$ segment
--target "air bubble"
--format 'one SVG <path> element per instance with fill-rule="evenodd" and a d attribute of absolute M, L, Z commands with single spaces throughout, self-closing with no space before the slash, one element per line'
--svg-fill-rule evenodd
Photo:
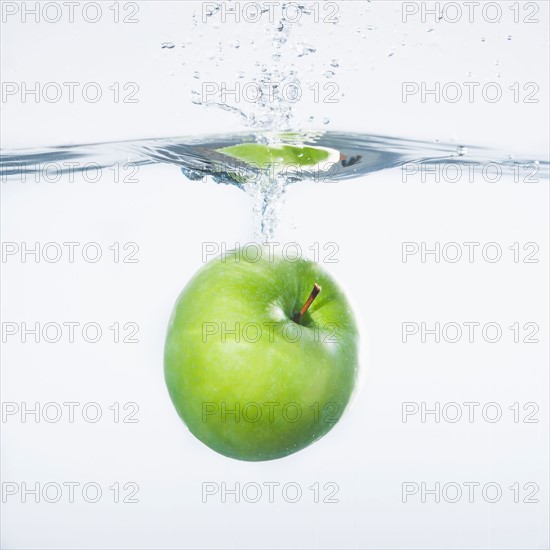
<path fill-rule="evenodd" d="M 205 15 L 208 17 L 210 17 L 217 13 L 220 9 L 222 7 L 218 4 L 206 11 Z"/>
<path fill-rule="evenodd" d="M 161 44 L 161 48 L 164 49 L 173 49 L 175 46 L 175 44 L 171 42 L 164 42 Z"/>
<path fill-rule="evenodd" d="M 304 44 L 302 43 L 297 45 L 299 46 L 297 47 L 298 51 L 297 55 L 298 57 L 302 57 L 316 52 L 316 48 L 310 45 Z"/>

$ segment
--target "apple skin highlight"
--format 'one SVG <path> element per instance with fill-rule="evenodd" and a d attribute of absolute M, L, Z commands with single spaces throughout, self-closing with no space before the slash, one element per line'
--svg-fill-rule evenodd
<path fill-rule="evenodd" d="M 238 249 L 212 260 L 199 270 L 178 297 L 169 323 L 164 352 L 164 372 L 169 394 L 178 413 L 193 434 L 208 447 L 228 457 L 249 461 L 260 461 L 281 458 L 303 449 L 329 432 L 344 412 L 354 388 L 359 368 L 359 335 L 356 319 L 345 295 L 330 274 L 318 264 L 306 259 L 289 260 L 281 257 L 264 255 L 256 262 Z M 301 318 L 296 316 L 310 297 L 314 283 L 322 288 Z"/>

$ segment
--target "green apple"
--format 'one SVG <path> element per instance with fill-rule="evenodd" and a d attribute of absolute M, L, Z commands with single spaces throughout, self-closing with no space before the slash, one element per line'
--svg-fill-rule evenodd
<path fill-rule="evenodd" d="M 350 400 L 357 379 L 359 337 L 356 319 L 345 295 L 332 276 L 318 264 L 307 259 L 277 255 L 258 245 L 259 252 L 251 253 L 246 247 L 215 258 L 200 269 L 178 297 L 169 323 L 164 352 L 164 372 L 169 393 L 179 415 L 197 438 L 217 452 L 236 459 L 255 461 L 276 459 L 303 449 L 327 433 L 337 422 Z"/>

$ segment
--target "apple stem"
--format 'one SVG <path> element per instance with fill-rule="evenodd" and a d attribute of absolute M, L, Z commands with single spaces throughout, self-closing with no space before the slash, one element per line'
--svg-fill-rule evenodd
<path fill-rule="evenodd" d="M 300 323 L 302 320 L 304 315 L 307 311 L 321 290 L 321 287 L 316 282 L 310 295 L 298 314 L 295 315 L 293 319 L 295 323 Z"/>

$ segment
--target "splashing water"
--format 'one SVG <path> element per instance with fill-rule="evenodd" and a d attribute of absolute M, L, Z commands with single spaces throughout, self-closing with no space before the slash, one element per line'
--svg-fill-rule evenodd
<path fill-rule="evenodd" d="M 241 144 L 273 141 L 273 135 L 244 133 L 195 137 L 162 138 L 7 151 L 2 151 L 0 162 L 0 180 L 5 181 L 57 181 L 61 175 L 79 171 L 104 169 L 126 163 L 136 166 L 163 163 L 174 165 L 190 180 L 197 181 L 210 179 L 219 184 L 229 185 L 244 191 L 253 197 L 257 239 L 272 239 L 277 225 L 278 213 L 285 190 L 293 183 L 306 180 L 315 183 L 341 182 L 391 168 L 401 167 L 401 181 L 405 183 L 415 176 L 431 181 L 445 180 L 443 173 L 461 171 L 465 174 L 489 169 L 498 176 L 489 181 L 497 184 L 505 178 L 524 183 L 547 181 L 549 176 L 549 161 L 543 156 L 529 158 L 475 146 L 457 146 L 451 143 L 437 143 L 384 136 L 329 131 L 313 133 L 288 133 L 277 137 L 286 144 L 301 144 L 334 149 L 340 153 L 340 160 L 297 169 L 276 172 L 223 154 L 220 149 Z M 423 166 L 429 169 L 423 174 Z"/>
<path fill-rule="evenodd" d="M 299 38 L 294 27 L 301 27 L 313 21 L 313 12 L 303 4 L 291 3 L 296 13 L 289 13 L 289 4 L 284 4 L 282 12 L 266 27 L 267 43 L 259 48 L 257 37 L 252 40 L 232 40 L 227 46 L 219 42 L 216 50 L 207 54 L 206 65 L 219 67 L 228 55 L 238 49 L 238 58 L 245 68 L 247 60 L 254 60 L 253 66 L 238 72 L 237 83 L 229 86 L 225 83 L 208 82 L 207 77 L 202 79 L 198 70 L 193 72 L 193 77 L 201 87 L 195 87 L 191 93 L 191 101 L 206 108 L 214 108 L 235 114 L 244 126 L 248 127 L 254 132 L 253 141 L 269 146 L 281 143 L 280 135 L 294 130 L 295 134 L 300 133 L 303 124 L 295 115 L 294 109 L 302 94 L 303 72 L 318 73 L 328 79 L 335 76 L 340 65 L 338 59 L 330 58 L 324 63 L 312 64 L 309 58 L 317 53 L 316 45 L 303 40 L 304 32 L 299 33 Z M 291 177 L 268 169 L 241 187 L 253 197 L 257 239 L 272 239 L 278 216 L 278 211 Z M 206 10 L 204 24 L 217 26 L 216 19 L 220 14 L 221 6 L 215 5 Z M 239 96 L 247 94 L 249 99 L 252 91 L 252 100 L 239 102 Z M 194 28 L 202 37 L 196 16 Z M 321 118 L 324 125 L 330 124 L 327 116 Z M 184 174 L 194 177 L 189 171 L 184 169 Z"/>
<path fill-rule="evenodd" d="M 192 180 L 209 180 L 239 188 L 252 197 L 257 239 L 272 240 L 277 225 L 278 215 L 287 187 L 296 181 L 327 182 L 342 181 L 389 168 L 401 167 L 403 177 L 422 171 L 422 167 L 478 169 L 493 164 L 503 175 L 529 182 L 548 178 L 548 160 L 545 155 L 526 158 L 511 151 L 506 152 L 465 144 L 431 142 L 362 133 L 304 130 L 314 123 L 320 127 L 330 127 L 331 113 L 324 112 L 316 118 L 309 113 L 298 116 L 299 92 L 311 79 L 331 83 L 345 59 L 336 59 L 331 52 L 322 60 L 320 44 L 308 24 L 313 23 L 312 14 L 305 6 L 295 4 L 302 16 L 297 24 L 283 13 L 263 29 L 266 33 L 255 32 L 251 39 L 235 28 L 231 41 L 224 43 L 214 38 L 216 34 L 202 30 L 215 26 L 221 7 L 211 7 L 202 26 L 194 16 L 193 33 L 184 41 L 166 40 L 159 44 L 164 56 L 184 55 L 183 72 L 188 71 L 185 81 L 193 85 L 190 100 L 200 107 L 234 113 L 249 130 L 243 133 L 207 135 L 198 137 L 183 136 L 3 151 L 0 163 L 1 180 L 47 180 L 46 174 L 51 168 L 54 178 L 66 172 L 85 170 L 90 165 L 105 169 L 124 162 L 136 165 L 167 163 L 177 166 L 186 177 Z M 331 148 L 337 155 L 337 160 L 286 170 L 274 170 L 272 166 L 263 167 L 225 155 L 220 149 L 250 142 L 270 146 L 284 144 Z M 241 96 L 246 86 L 257 94 L 254 101 L 238 102 L 231 92 L 237 82 Z M 376 26 L 367 26 L 360 38 L 378 32 Z M 225 74 L 232 69 L 232 79 Z M 225 77 L 232 85 L 223 84 Z"/>
<path fill-rule="evenodd" d="M 238 77 L 246 82 L 241 88 L 235 91 L 223 81 L 219 86 L 203 81 L 200 89 L 192 90 L 192 102 L 208 108 L 216 108 L 235 113 L 245 126 L 257 130 L 276 133 L 293 130 L 300 130 L 301 126 L 294 113 L 294 106 L 300 100 L 302 85 L 302 71 L 314 69 L 312 65 L 303 65 L 300 58 L 316 53 L 317 48 L 296 38 L 293 28 L 297 24 L 294 17 L 290 18 L 287 10 L 283 9 L 282 13 L 266 27 L 267 41 L 259 49 L 257 38 L 248 42 L 236 40 L 229 43 L 229 49 L 238 50 L 238 59 L 245 67 L 247 60 L 254 59 L 253 66 L 239 71 Z M 226 52 L 224 45 L 220 41 L 217 53 L 209 55 L 207 61 L 218 67 L 225 60 Z M 298 13 L 299 26 L 312 16 L 311 11 L 303 5 L 293 4 Z M 219 14 L 221 7 L 217 6 L 206 13 L 207 22 Z M 266 134 L 258 134 L 258 139 L 265 140 Z M 247 95 L 247 101 L 239 101 L 243 95 Z M 331 71 L 335 71 L 337 64 L 331 66 Z"/>

